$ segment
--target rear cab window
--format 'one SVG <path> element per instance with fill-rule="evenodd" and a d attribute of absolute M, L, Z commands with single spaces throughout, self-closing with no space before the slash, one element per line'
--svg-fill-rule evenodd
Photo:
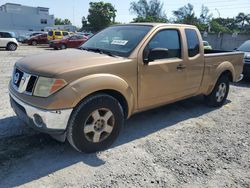
<path fill-rule="evenodd" d="M 196 30 L 192 29 L 185 29 L 186 39 L 187 39 L 188 53 L 189 57 L 193 57 L 197 55 L 198 53 L 199 55 L 200 49 L 200 43 Z"/>

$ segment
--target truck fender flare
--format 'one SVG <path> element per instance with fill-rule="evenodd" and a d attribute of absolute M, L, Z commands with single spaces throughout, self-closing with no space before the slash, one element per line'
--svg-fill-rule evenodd
<path fill-rule="evenodd" d="M 213 81 L 211 82 L 213 83 L 212 86 L 209 87 L 208 92 L 205 93 L 211 93 L 213 90 L 217 82 L 221 75 L 227 72 L 231 72 L 230 73 L 232 77 L 232 81 L 235 80 L 235 71 L 233 66 L 232 63 L 228 62 L 229 61 L 225 61 L 223 62 L 216 68 L 215 72 L 215 76 Z"/>
<path fill-rule="evenodd" d="M 216 72 L 216 80 L 215 84 L 216 83 L 218 79 L 219 79 L 222 74 L 229 71 L 230 72 L 232 77 L 232 81 L 235 80 L 235 70 L 233 65 L 231 65 L 233 64 L 227 61 L 226 61 L 224 62 L 223 62 L 217 67 Z"/>
<path fill-rule="evenodd" d="M 73 105 L 73 106 L 77 106 L 77 104 L 78 104 L 88 96 L 94 93 L 99 92 L 106 90 L 112 90 L 117 92 L 121 94 L 125 99 L 127 103 L 128 113 L 129 117 L 132 113 L 135 107 L 135 100 L 133 92 L 131 88 L 127 82 L 123 79 L 118 76 L 110 74 L 92 74 L 94 75 L 89 75 L 81 78 L 73 82 L 69 85 L 74 91 L 78 97 L 74 100 Z"/>

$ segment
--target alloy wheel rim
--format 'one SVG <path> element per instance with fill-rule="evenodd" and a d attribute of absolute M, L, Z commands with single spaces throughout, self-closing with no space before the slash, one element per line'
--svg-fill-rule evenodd
<path fill-rule="evenodd" d="M 12 44 L 11 43 L 10 48 L 12 51 L 15 50 L 15 46 L 16 45 Z"/>
<path fill-rule="evenodd" d="M 218 88 L 218 91 L 216 93 L 216 98 L 217 102 L 219 102 L 223 101 L 224 98 L 226 94 L 227 87 L 225 83 L 221 83 Z"/>
<path fill-rule="evenodd" d="M 92 112 L 87 119 L 84 125 L 84 129 L 83 130 L 84 134 L 88 141 L 95 143 L 98 143 L 103 141 L 109 137 L 113 130 L 115 122 L 115 119 L 113 113 L 108 109 L 104 108 L 100 108 Z"/>

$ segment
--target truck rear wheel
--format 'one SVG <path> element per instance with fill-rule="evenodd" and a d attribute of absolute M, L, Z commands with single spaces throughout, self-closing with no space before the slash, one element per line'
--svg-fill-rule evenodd
<path fill-rule="evenodd" d="M 104 94 L 98 94 L 89 97 L 80 104 L 73 112 L 70 119 L 68 128 L 67 133 L 67 138 L 70 144 L 78 151 L 83 152 L 89 153 L 98 151 L 103 150 L 111 145 L 115 140 L 118 136 L 123 126 L 124 122 L 124 115 L 123 110 L 120 104 L 116 99 L 111 96 Z"/>
<path fill-rule="evenodd" d="M 229 77 L 226 75 L 222 75 L 218 80 L 212 92 L 207 96 L 205 96 L 205 100 L 208 106 L 213 107 L 218 107 L 222 106 L 225 102 L 227 98 L 229 90 Z"/>

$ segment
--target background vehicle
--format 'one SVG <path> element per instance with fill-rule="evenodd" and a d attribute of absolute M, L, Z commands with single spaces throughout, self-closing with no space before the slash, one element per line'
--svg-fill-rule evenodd
<path fill-rule="evenodd" d="M 15 51 L 19 45 L 13 33 L 9 32 L 0 32 L 0 48 L 5 48 L 7 50 L 11 51 Z"/>
<path fill-rule="evenodd" d="M 29 40 L 28 38 L 26 42 L 28 45 L 32 45 L 34 46 L 38 44 L 48 44 L 47 34 L 38 34 L 40 35 L 36 35 L 32 37 L 30 37 Z"/>
<path fill-rule="evenodd" d="M 203 41 L 203 43 L 204 49 L 211 50 L 212 48 L 212 47 L 207 41 Z"/>
<path fill-rule="evenodd" d="M 28 39 L 31 37 L 42 34 L 46 34 L 46 32 L 31 32 L 33 33 L 29 33 L 25 35 L 22 35 L 18 37 L 18 41 L 22 43 L 26 43 L 27 42 L 27 38 Z"/>
<path fill-rule="evenodd" d="M 226 100 L 229 90 L 229 82 L 236 82 L 242 79 L 243 59 L 243 52 L 227 52 L 215 50 L 204 50 L 199 30 L 195 26 L 169 24 L 145 23 L 137 24 L 118 25 L 107 28 L 98 33 L 88 40 L 78 49 L 70 49 L 66 51 L 39 55 L 25 58 L 18 61 L 15 65 L 12 80 L 9 86 L 12 107 L 19 117 L 40 131 L 45 132 L 62 141 L 67 138 L 71 145 L 79 151 L 90 152 L 102 150 L 111 145 L 120 133 L 125 119 L 129 118 L 132 114 L 194 96 L 204 95 L 206 103 L 212 107 L 221 107 Z M 25 83 L 20 81 L 25 79 Z"/>
<path fill-rule="evenodd" d="M 69 32 L 67 31 L 53 30 L 54 31 L 49 31 L 48 34 L 48 40 L 50 41 L 51 40 L 62 39 L 64 37 L 69 35 Z"/>
<path fill-rule="evenodd" d="M 89 32 L 78 32 L 75 34 L 79 35 L 82 35 L 87 37 L 90 38 L 94 35 L 93 33 Z"/>
<path fill-rule="evenodd" d="M 236 49 L 237 51 L 241 51 L 245 53 L 244 56 L 244 62 L 243 73 L 245 77 L 250 77 L 250 40 L 246 41 L 241 45 L 241 46 Z"/>
<path fill-rule="evenodd" d="M 50 41 L 50 47 L 54 48 L 55 49 L 60 49 L 73 48 L 77 48 L 81 45 L 87 40 L 88 40 L 88 38 L 84 36 L 80 35 L 73 35 L 75 36 L 71 36 L 63 38 L 64 39 Z"/>

